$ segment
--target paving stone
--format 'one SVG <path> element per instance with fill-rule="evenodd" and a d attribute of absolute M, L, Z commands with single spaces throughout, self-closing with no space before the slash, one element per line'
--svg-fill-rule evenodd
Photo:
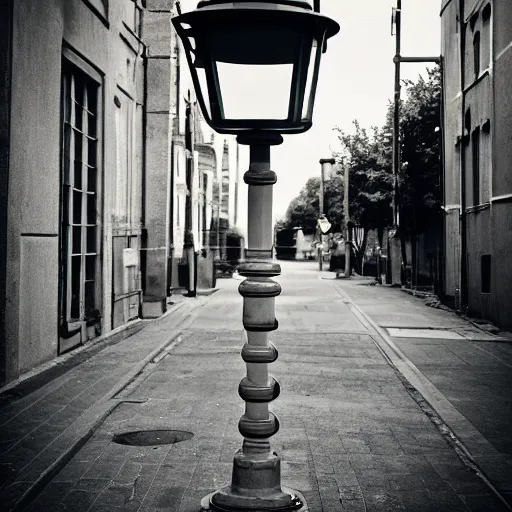
<path fill-rule="evenodd" d="M 371 487 L 364 490 L 364 498 L 368 511 L 385 512 L 402 511 L 406 510 L 404 505 L 398 493 L 381 488 L 371 488 Z"/>
<path fill-rule="evenodd" d="M 40 512 L 50 510 L 58 510 L 58 505 L 65 496 L 72 490 L 74 483 L 72 482 L 50 482 L 37 497 L 35 501 L 28 505 L 26 509 L 27 512 Z"/>
<path fill-rule="evenodd" d="M 74 485 L 85 473 L 89 469 L 91 464 L 88 462 L 83 462 L 77 461 L 67 465 L 52 479 L 52 483 L 71 483 Z"/>
<path fill-rule="evenodd" d="M 485 492 L 480 495 L 462 495 L 461 498 L 462 500 L 471 512 L 503 511 L 507 510 L 503 502 L 493 494 L 489 492 Z"/>
<path fill-rule="evenodd" d="M 66 495 L 60 503 L 58 509 L 60 511 L 80 512 L 84 512 L 88 511 L 91 506 L 99 493 L 99 491 L 80 490 L 74 489 Z"/>
<path fill-rule="evenodd" d="M 121 469 L 123 465 L 124 461 L 114 460 L 98 460 L 92 464 L 82 477 L 82 479 L 105 479 L 109 480 L 114 479 Z"/>

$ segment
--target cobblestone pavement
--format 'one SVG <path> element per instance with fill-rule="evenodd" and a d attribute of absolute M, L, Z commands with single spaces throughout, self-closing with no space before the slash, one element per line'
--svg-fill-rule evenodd
<path fill-rule="evenodd" d="M 365 286 L 364 282 L 356 280 L 344 286 L 342 291 L 353 300 L 360 310 L 387 332 L 390 341 L 424 378 L 429 388 L 429 399 L 436 409 L 441 410 L 443 418 L 467 450 L 475 463 L 512 505 L 512 343 L 507 339 L 492 335 L 480 330 L 451 312 L 426 307 L 421 299 L 412 297 L 396 289 Z M 398 331 L 405 326 L 414 326 L 404 336 Z M 426 331 L 421 329 L 415 335 L 415 329 L 429 327 Z M 391 332 L 400 336 L 390 336 Z M 453 333 L 460 335 L 451 337 Z"/>
<path fill-rule="evenodd" d="M 316 266 L 306 263 L 283 263 L 282 294 L 276 301 L 280 329 L 270 336 L 280 351 L 279 360 L 271 366 L 272 374 L 281 382 L 282 394 L 270 407 L 280 417 L 281 429 L 272 441 L 282 460 L 282 480 L 285 485 L 302 491 L 311 512 L 411 510 L 446 511 L 508 510 L 505 505 L 469 465 L 461 460 L 453 443 L 384 354 L 375 329 L 353 309 L 351 283 L 339 290 L 340 281 L 320 280 Z M 169 328 L 167 345 L 161 345 L 165 321 L 157 322 L 137 334 L 137 343 L 122 342 L 126 350 L 119 353 L 120 362 L 153 335 L 150 327 L 157 324 L 160 343 L 156 349 L 138 374 L 108 395 L 106 412 L 90 431 L 92 435 L 70 453 L 69 459 L 41 482 L 26 510 L 114 511 L 121 510 L 198 512 L 201 497 L 230 481 L 233 454 L 242 444 L 236 427 L 244 406 L 236 391 L 245 369 L 240 353 L 245 334 L 241 327 L 242 300 L 237 292 L 238 280 L 220 280 L 220 289 L 178 330 Z M 168 429 L 191 432 L 192 439 L 160 446 L 127 446 L 113 442 L 113 435 L 133 431 Z M 89 360 L 90 373 L 102 359 L 101 352 Z M 99 372 L 103 378 L 114 378 L 114 365 Z M 60 388 L 53 389 L 44 396 L 52 397 Z"/>

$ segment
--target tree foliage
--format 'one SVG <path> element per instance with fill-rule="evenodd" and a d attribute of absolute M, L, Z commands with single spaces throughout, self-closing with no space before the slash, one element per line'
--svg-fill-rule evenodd
<path fill-rule="evenodd" d="M 405 81 L 407 93 L 407 100 L 402 103 L 400 128 L 401 136 L 401 158 L 402 164 L 399 174 L 400 200 L 400 224 L 405 230 L 417 233 L 423 232 L 435 219 L 439 215 L 441 200 L 440 194 L 441 104 L 441 78 L 440 67 L 428 71 L 428 79 L 420 77 L 417 82 Z"/>
<path fill-rule="evenodd" d="M 282 228 L 288 228 L 301 227 L 306 234 L 315 232 L 317 220 L 320 212 L 319 207 L 320 181 L 320 177 L 313 177 L 308 180 L 297 197 L 292 200 L 289 205 L 286 214 L 285 221 L 281 224 Z M 339 230 L 343 219 L 342 203 L 343 191 L 343 185 L 342 176 L 335 175 L 324 182 L 324 211 L 328 219 L 333 225 L 334 230 Z"/>
<path fill-rule="evenodd" d="M 389 155 L 389 149 L 386 145 L 384 130 L 372 127 L 369 132 L 353 120 L 354 132 L 349 134 L 337 127 L 338 137 L 342 147 L 334 155 L 344 172 L 349 172 L 350 179 L 349 194 L 349 215 L 352 222 L 366 230 L 373 229 L 381 229 L 389 225 L 391 218 L 391 212 L 390 205 L 391 199 L 392 179 Z"/>
<path fill-rule="evenodd" d="M 401 103 L 400 134 L 400 153 L 402 165 L 398 174 L 398 198 L 401 232 L 421 233 L 434 221 L 440 210 L 440 141 L 441 73 L 439 67 L 428 72 L 427 79 L 420 77 L 416 83 L 409 80 L 403 82 L 406 88 L 406 100 Z M 378 229 L 380 239 L 384 228 L 391 226 L 393 221 L 391 208 L 393 183 L 392 164 L 392 130 L 393 106 L 390 102 L 384 126 L 380 128 L 373 127 L 368 130 L 360 126 L 357 120 L 353 121 L 354 130 L 349 134 L 336 126 L 340 147 L 333 155 L 337 161 L 338 170 L 333 179 L 325 183 L 325 212 L 335 231 L 340 231 L 345 221 L 343 207 L 344 172 L 348 172 L 350 176 L 349 201 L 350 222 L 362 229 L 359 260 L 365 250 L 366 235 L 370 229 Z M 285 220 L 281 225 L 285 228 L 302 227 L 305 233 L 314 233 L 319 211 L 319 199 L 320 179 L 316 177 L 309 179 L 300 193 L 289 205 Z"/>

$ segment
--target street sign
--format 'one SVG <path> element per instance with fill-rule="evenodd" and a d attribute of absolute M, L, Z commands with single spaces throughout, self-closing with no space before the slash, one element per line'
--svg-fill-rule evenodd
<path fill-rule="evenodd" d="M 325 217 L 323 218 L 319 218 L 317 222 L 317 225 L 320 229 L 323 234 L 327 233 L 330 229 L 331 228 L 331 224 Z"/>

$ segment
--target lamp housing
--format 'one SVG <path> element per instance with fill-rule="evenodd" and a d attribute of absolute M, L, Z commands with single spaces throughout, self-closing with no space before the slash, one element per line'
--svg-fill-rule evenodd
<path fill-rule="evenodd" d="M 311 5 L 303 0 L 281 0 L 273 1 L 251 0 L 236 1 L 222 0 L 204 0 L 199 2 L 196 10 L 173 17 L 172 22 L 182 42 L 199 104 L 205 121 L 218 133 L 237 135 L 252 131 L 288 134 L 306 132 L 312 125 L 313 110 L 321 57 L 326 48 L 326 40 L 338 32 L 340 27 L 334 20 L 313 11 Z"/>

